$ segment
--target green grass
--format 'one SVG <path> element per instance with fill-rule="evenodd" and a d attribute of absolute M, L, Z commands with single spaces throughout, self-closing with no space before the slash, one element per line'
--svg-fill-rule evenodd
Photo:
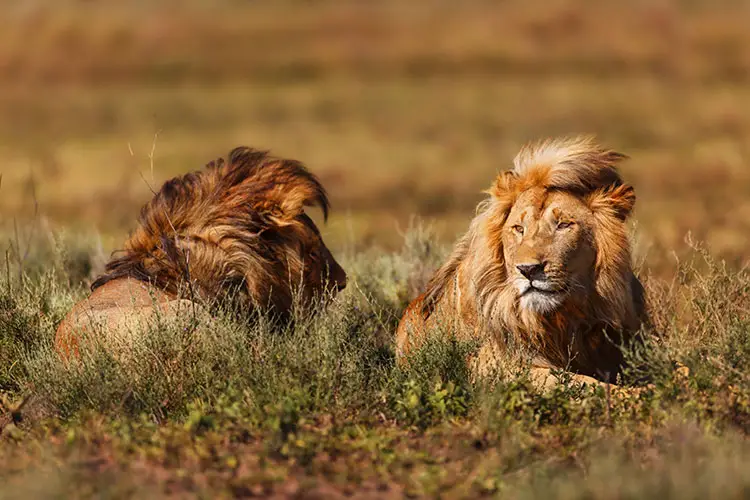
<path fill-rule="evenodd" d="M 261 319 L 245 324 L 224 316 L 208 325 L 188 319 L 152 326 L 125 356 L 100 343 L 84 351 L 79 362 L 66 364 L 52 351 L 53 328 L 75 299 L 84 296 L 79 268 L 64 265 L 68 254 L 85 255 L 80 238 L 75 251 L 65 251 L 65 240 L 51 247 L 37 240 L 21 271 L 18 259 L 9 258 L 10 268 L 0 283 L 0 387 L 5 403 L 0 459 L 3 481 L 28 495 L 77 496 L 185 495 L 224 496 L 297 492 L 407 494 L 470 497 L 482 494 L 559 498 L 744 497 L 750 485 L 744 473 L 750 457 L 750 383 L 748 379 L 750 275 L 730 270 L 697 248 L 695 264 L 685 265 L 677 281 L 669 284 L 647 277 L 658 335 L 643 349 L 634 353 L 652 383 L 627 393 L 573 385 L 563 377 L 558 388 L 546 393 L 533 387 L 523 370 L 501 372 L 488 379 L 472 380 L 462 359 L 474 346 L 438 340 L 427 345 L 407 367 L 394 363 L 392 333 L 407 299 L 421 286 L 448 249 L 434 245 L 434 235 L 419 226 L 408 232 L 401 249 L 393 253 L 352 251 L 344 260 L 352 282 L 330 307 L 313 316 L 300 311 L 294 326 L 277 332 Z M 671 368 L 676 360 L 690 368 L 687 378 Z"/>

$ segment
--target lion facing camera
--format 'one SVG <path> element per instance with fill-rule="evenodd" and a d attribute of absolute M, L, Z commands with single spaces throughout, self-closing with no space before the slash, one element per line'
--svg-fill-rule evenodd
<path fill-rule="evenodd" d="M 108 336 L 152 320 L 156 316 L 179 315 L 181 311 L 195 310 L 195 303 L 230 306 L 243 313 L 268 312 L 279 318 L 289 318 L 296 303 L 306 304 L 329 297 L 346 286 L 346 274 L 327 248 L 316 225 L 304 211 L 305 206 L 319 206 L 327 220 L 329 205 L 327 194 L 317 178 L 298 161 L 274 158 L 262 151 L 241 147 L 232 150 L 227 157 L 211 162 L 203 170 L 169 180 L 141 211 L 138 225 L 127 241 L 123 253 L 106 264 L 106 273 L 93 283 L 91 296 L 76 304 L 57 329 L 55 347 L 64 355 L 77 352 L 80 334 L 97 324 Z"/>
<path fill-rule="evenodd" d="M 485 341 L 477 361 L 484 366 L 497 362 L 512 345 L 532 354 L 533 366 L 541 369 L 558 368 L 611 383 L 623 369 L 622 344 L 630 342 L 646 318 L 643 287 L 632 271 L 627 222 L 635 203 L 634 189 L 623 182 L 616 168 L 625 155 L 601 147 L 588 138 L 548 140 L 525 146 L 516 156 L 513 169 L 500 174 L 488 192 L 489 198 L 481 203 L 468 231 L 456 244 L 451 255 L 430 281 L 424 292 L 410 304 L 401 320 L 396 337 L 398 355 L 403 359 L 420 344 L 431 331 L 447 327 L 459 338 Z"/>

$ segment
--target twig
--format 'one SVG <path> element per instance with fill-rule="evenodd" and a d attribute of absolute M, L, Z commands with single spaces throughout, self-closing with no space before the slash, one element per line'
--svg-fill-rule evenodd
<path fill-rule="evenodd" d="M 197 318 L 195 296 L 192 279 L 190 271 L 190 250 L 188 247 L 185 252 L 185 262 L 184 275 L 183 279 L 187 281 L 188 290 L 190 294 L 190 298 L 192 314 L 192 326 L 189 335 L 191 338 L 197 325 Z M 179 248 L 177 248 L 178 238 L 177 234 L 175 234 L 175 247 L 178 252 L 177 256 L 179 257 Z M 172 225 L 171 221 L 169 225 Z"/>
<path fill-rule="evenodd" d="M 39 209 L 39 205 L 37 196 L 36 191 L 36 185 L 35 178 L 32 171 L 30 175 L 31 194 L 34 205 L 34 214 L 32 220 L 33 221 L 32 228 L 32 232 L 30 232 L 26 242 L 26 248 L 24 252 L 23 261 L 26 261 L 30 253 L 31 247 L 31 243 L 33 232 L 36 227 L 36 223 L 38 220 Z"/>
<path fill-rule="evenodd" d="M 148 155 L 149 160 L 151 179 L 150 183 L 139 168 L 138 171 L 139 176 L 144 183 L 152 194 L 153 195 L 157 194 L 153 186 L 155 184 L 154 165 L 154 158 L 158 136 L 161 131 L 157 131 L 154 135 L 151 149 Z M 135 156 L 130 142 L 127 143 L 129 154 L 130 152 L 131 157 Z"/>
<path fill-rule="evenodd" d="M 608 427 L 612 427 L 611 414 L 611 385 L 609 382 L 609 375 L 608 372 L 606 377 L 607 381 L 605 386 L 606 406 L 606 410 L 605 417 Z"/>
<path fill-rule="evenodd" d="M 22 249 L 21 237 L 17 219 L 13 218 L 14 224 L 14 229 L 15 249 L 11 240 L 11 248 L 14 252 L 19 265 L 19 278 L 23 283 L 24 265 L 30 253 L 32 240 L 34 235 L 34 231 L 37 225 L 39 214 L 39 204 L 36 192 L 36 184 L 33 172 L 31 172 L 30 177 L 32 199 L 34 204 L 34 212 L 30 231 L 25 239 L 25 249 Z"/>
<path fill-rule="evenodd" d="M 9 297 L 12 296 L 12 285 L 11 281 L 10 260 L 10 247 L 5 252 L 6 275 L 7 284 Z"/>
<path fill-rule="evenodd" d="M 154 134 L 154 138 L 152 142 L 152 147 L 148 157 L 150 161 L 150 166 L 152 185 L 155 181 L 154 176 L 154 156 L 156 149 L 156 147 L 158 136 L 161 131 L 160 129 Z"/>
<path fill-rule="evenodd" d="M 24 263 L 21 257 L 20 242 L 20 238 L 17 219 L 14 217 L 14 234 L 15 246 L 12 240 L 11 242 L 11 248 L 15 255 L 17 262 L 19 266 L 19 278 L 22 284 L 23 282 L 23 273 Z"/>
<path fill-rule="evenodd" d="M 185 280 L 187 284 L 191 302 L 193 315 L 193 322 L 194 328 L 197 323 L 197 317 L 195 309 L 195 295 L 189 265 L 189 248 L 185 257 L 185 264 L 184 269 L 180 269 L 183 273 L 183 280 Z M 178 267 L 182 267 L 179 257 L 180 251 L 178 244 L 179 242 L 179 235 L 168 213 L 165 210 L 165 216 L 173 232 L 175 249 L 176 252 L 175 257 L 176 263 Z M 193 331 L 191 330 L 190 336 L 192 336 Z M 165 247 L 165 253 L 167 250 Z"/>

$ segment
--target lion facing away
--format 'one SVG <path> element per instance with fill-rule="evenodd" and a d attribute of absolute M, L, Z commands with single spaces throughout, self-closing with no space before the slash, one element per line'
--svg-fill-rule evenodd
<path fill-rule="evenodd" d="M 91 296 L 76 304 L 57 329 L 55 344 L 60 353 L 77 352 L 79 334 L 97 322 L 109 333 L 131 328 L 160 314 L 179 315 L 179 309 L 194 308 L 196 303 L 233 308 L 243 313 L 267 312 L 280 319 L 288 319 L 295 304 L 308 304 L 315 300 L 331 296 L 346 286 L 346 274 L 325 245 L 317 227 L 304 211 L 305 206 L 320 206 L 327 221 L 329 202 L 323 186 L 300 162 L 272 157 L 266 152 L 238 146 L 225 157 L 211 162 L 202 170 L 167 181 L 153 199 L 142 208 L 138 225 L 125 244 L 124 251 L 107 264 L 105 273 L 93 283 Z"/>
<path fill-rule="evenodd" d="M 636 201 L 633 187 L 623 183 L 615 167 L 626 156 L 600 147 L 589 138 L 547 140 L 525 146 L 514 159 L 514 169 L 500 174 L 488 192 L 489 198 L 481 203 L 468 231 L 456 244 L 451 255 L 430 281 L 424 292 L 410 304 L 401 320 L 396 337 L 398 355 L 401 359 L 421 343 L 430 330 L 447 326 L 460 338 L 487 341 L 480 350 L 480 356 L 498 358 L 511 346 L 519 347 L 532 354 L 534 367 L 563 369 L 611 383 L 623 367 L 623 356 L 618 344 L 629 342 L 646 318 L 643 288 L 633 272 L 626 222 Z M 479 359 L 485 367 L 498 359 Z"/>

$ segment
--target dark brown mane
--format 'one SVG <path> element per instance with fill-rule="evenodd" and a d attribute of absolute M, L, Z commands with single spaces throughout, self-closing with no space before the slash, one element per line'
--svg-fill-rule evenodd
<path fill-rule="evenodd" d="M 272 157 L 267 152 L 239 146 L 226 156 L 208 163 L 205 168 L 167 181 L 153 198 L 141 209 L 137 226 L 128 239 L 123 250 L 107 264 L 105 273 L 91 285 L 94 290 L 115 279 L 128 277 L 149 283 L 173 294 L 179 294 L 182 284 L 190 283 L 203 298 L 219 298 L 230 289 L 237 289 L 246 302 L 265 300 L 272 288 L 276 305 L 283 308 L 291 302 L 289 268 L 303 265 L 289 248 L 299 249 L 299 242 L 294 240 L 304 231 L 311 230 L 319 237 L 318 229 L 303 211 L 305 206 L 320 206 L 327 221 L 330 204 L 326 192 L 316 177 L 297 161 Z"/>

